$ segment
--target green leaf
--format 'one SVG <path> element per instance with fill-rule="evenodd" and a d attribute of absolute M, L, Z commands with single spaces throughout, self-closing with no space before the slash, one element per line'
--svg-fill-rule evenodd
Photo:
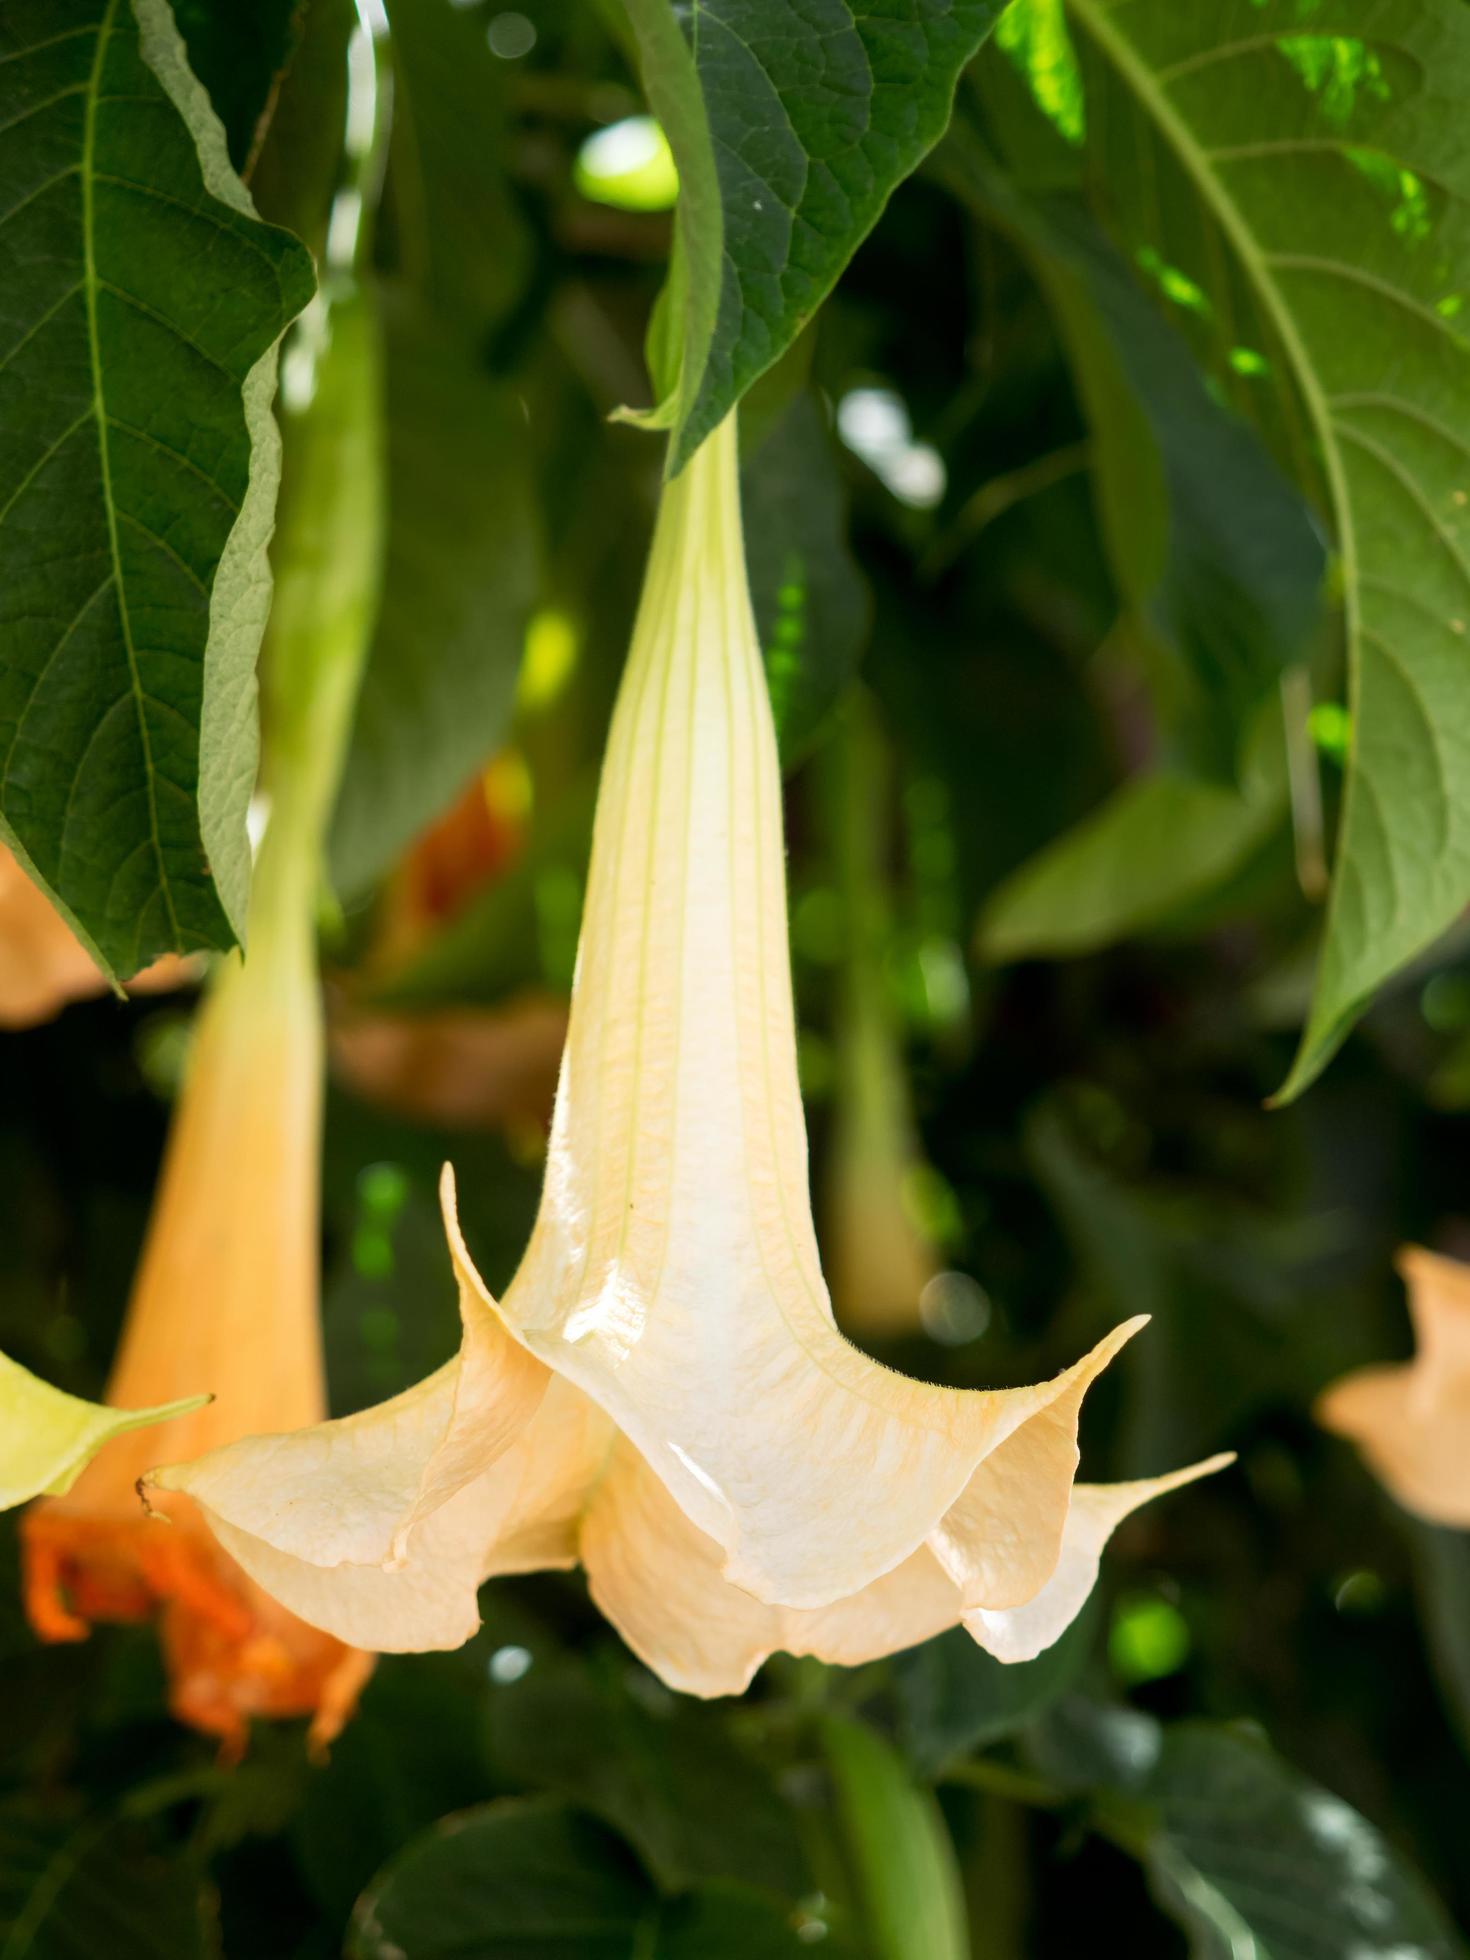
<path fill-rule="evenodd" d="M 174 17 L 185 44 L 190 67 L 204 87 L 224 128 L 232 168 L 246 176 L 264 133 L 274 92 L 293 54 L 301 28 L 304 9 L 300 0 L 255 0 L 250 7 L 223 7 L 210 0 L 174 0 Z"/>
<path fill-rule="evenodd" d="M 0 277 L 5 319 L 0 349 L 0 830 L 110 969 L 127 976 L 164 951 L 229 945 L 242 924 L 250 867 L 244 816 L 255 777 L 254 665 L 270 597 L 265 555 L 276 488 L 279 449 L 270 414 L 278 336 L 312 292 L 311 262 L 295 240 L 260 224 L 226 157 L 223 133 L 185 58 L 164 0 L 22 0 L 0 22 Z"/>
<path fill-rule="evenodd" d="M 1368 1960 L 1462 1960 L 1466 1950 L 1422 1877 L 1373 1824 L 1338 1797 L 1302 1775 L 1253 1734 L 1221 1724 L 1193 1721 L 1165 1725 L 1137 1711 L 1075 1699 L 1065 1701 L 1035 1736 L 1031 1759 L 1063 1790 L 1090 1797 L 1095 1826 L 1142 1861 L 1161 1903 L 1191 1935 L 1194 1960 L 1341 1960 L 1348 1954 Z"/>
<path fill-rule="evenodd" d="M 933 1774 L 955 1759 L 988 1746 L 1031 1722 L 1075 1683 L 1093 1648 L 1097 1619 L 1096 1605 L 1090 1602 L 1053 1645 L 1032 1661 L 1006 1665 L 986 1653 L 963 1629 L 954 1629 L 901 1656 L 895 1663 L 903 1739 L 910 1755 L 924 1773 Z"/>
<path fill-rule="evenodd" d="M 547 1800 L 507 1800 L 448 1817 L 409 1844 L 372 1883 L 355 1908 L 347 1949 L 352 1960 L 467 1960 L 515 1960 L 534 1952 L 538 1960 L 628 1960 L 640 1931 L 656 1914 L 656 1898 L 628 1849 L 603 1824 L 567 1806 Z"/>
<path fill-rule="evenodd" d="M 1061 330 L 1091 431 L 1093 480 L 1103 534 L 1124 601 L 1156 655 L 1160 695 L 1190 761 L 1226 781 L 1236 778 L 1244 735 L 1286 668 L 1306 659 L 1316 627 L 1326 558 L 1307 509 L 1246 421 L 1208 391 L 1185 339 L 1164 320 L 1102 233 L 1070 199 L 1024 197 L 995 169 L 968 131 L 957 127 L 943 149 L 947 176 L 986 214 L 1001 223 L 1029 256 Z"/>
<path fill-rule="evenodd" d="M 1335 0 L 1305 10 L 1293 0 L 1229 0 L 1211 8 L 1148 0 L 1117 10 L 1097 0 L 1067 0 L 1087 84 L 1090 175 L 1106 186 L 1124 239 L 1243 404 L 1252 407 L 1305 486 L 1321 483 L 1340 555 L 1353 729 L 1331 900 L 1312 1013 L 1283 1097 L 1298 1095 L 1319 1073 L 1380 984 L 1442 932 L 1470 898 L 1470 501 L 1463 405 L 1470 387 L 1470 159 L 1460 138 L 1470 62 L 1470 15 L 1452 0 L 1389 0 L 1373 8 Z"/>
<path fill-rule="evenodd" d="M 621 1840 L 589 1816 L 553 1800 L 523 1799 L 492 1803 L 442 1820 L 393 1860 L 358 1902 L 348 1942 L 350 1960 L 551 1960 L 798 1960 L 802 1944 L 784 1908 L 755 1891 L 732 1884 L 714 1884 L 662 1901 Z"/>
<path fill-rule="evenodd" d="M 7 1960 L 77 1960 L 77 1956 L 108 1955 L 113 1960 L 205 1960 L 215 1950 L 209 1934 L 201 1872 L 191 1858 L 159 1850 L 142 1823 L 84 1815 L 78 1808 L 21 1797 L 0 1802 L 0 1951 Z"/>
<path fill-rule="evenodd" d="M 897 186 L 919 163 L 947 126 L 958 75 L 993 26 L 1001 0 L 819 1 L 803 9 L 764 0 L 730 0 L 679 11 L 666 0 L 623 0 L 636 37 L 645 91 L 673 149 L 681 180 L 676 229 L 684 266 L 682 360 L 668 414 L 673 427 L 668 470 L 675 475 L 755 380 L 783 354 L 826 296 Z"/>
<path fill-rule="evenodd" d="M 870 1727 L 848 1717 L 828 1716 L 821 1725 L 823 1749 L 835 1783 L 838 1810 L 858 1892 L 865 1908 L 864 1921 L 874 1960 L 965 1960 L 970 1951 L 963 1892 L 953 1845 L 933 1793 L 915 1783 L 906 1764 Z"/>
<path fill-rule="evenodd" d="M 344 895 L 363 890 L 424 825 L 444 809 L 492 754 L 507 730 L 525 632 L 537 591 L 536 542 L 529 490 L 524 418 L 510 389 L 485 375 L 467 352 L 402 294 L 385 303 L 388 435 L 388 532 L 379 623 L 362 682 L 349 758 L 333 824 L 333 874 Z"/>
<path fill-rule="evenodd" d="M 1244 1951 L 1265 1960 L 1339 1960 L 1347 1954 L 1392 1958 L 1411 1953 L 1425 1960 L 1449 1960 L 1466 1952 L 1441 1907 L 1419 1876 L 1377 1829 L 1341 1799 L 1303 1777 L 1253 1737 L 1213 1725 L 1189 1722 L 1166 1730 L 1159 1758 L 1140 1793 L 1155 1814 L 1145 1859 L 1160 1900 L 1192 1935 L 1199 1960 L 1232 1960 Z"/>
<path fill-rule="evenodd" d="M 869 628 L 871 603 L 846 539 L 846 501 L 821 406 L 811 392 L 803 392 L 782 415 L 741 469 L 742 510 L 752 599 L 784 766 L 788 767 L 804 753 L 856 669 Z"/>
<path fill-rule="evenodd" d="M 998 964 L 1025 958 L 1067 958 L 1089 953 L 1153 927 L 1221 886 L 1279 828 L 1288 807 L 1285 760 L 1278 708 L 1254 745 L 1241 791 L 1168 769 L 1133 779 L 1007 879 L 987 904 L 977 934 L 982 957 Z"/>
<path fill-rule="evenodd" d="M 535 1666 L 520 1680 L 493 1690 L 489 1730 L 495 1758 L 510 1778 L 573 1798 L 625 1834 L 665 1886 L 679 1886 L 706 1879 L 750 1879 L 793 1899 L 810 1888 L 810 1877 L 800 1853 L 793 1814 L 766 1776 L 736 1746 L 713 1711 L 653 1688 L 637 1696 L 629 1690 L 627 1668 L 603 1680 L 577 1664 Z"/>

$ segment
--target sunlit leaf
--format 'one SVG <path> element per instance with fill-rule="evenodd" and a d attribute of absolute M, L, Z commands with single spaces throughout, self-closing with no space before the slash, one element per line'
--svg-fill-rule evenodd
<path fill-rule="evenodd" d="M 1470 470 L 1463 432 L 1470 379 L 1470 320 L 1463 309 L 1470 272 L 1470 163 L 1458 133 L 1470 62 L 1470 15 L 1452 0 L 1391 0 L 1368 11 L 1348 0 L 1232 0 L 1210 8 L 1150 0 L 1115 9 L 1098 0 L 1066 0 L 1088 92 L 1089 176 L 1106 190 L 1120 235 L 1170 308 L 1305 485 L 1319 489 L 1340 557 L 1354 732 L 1325 941 L 1308 1028 L 1283 1095 L 1296 1095 L 1316 1077 L 1381 983 L 1443 931 L 1470 897 Z"/>
<path fill-rule="evenodd" d="M 111 970 L 129 976 L 163 952 L 229 944 L 242 922 L 249 864 L 244 814 L 255 776 L 253 669 L 270 596 L 264 557 L 276 488 L 278 446 L 270 415 L 276 339 L 312 291 L 311 263 L 294 239 L 260 224 L 227 159 L 221 128 L 191 73 L 164 0 L 23 0 L 0 17 L 0 430 L 0 826 Z"/>
<path fill-rule="evenodd" d="M 676 473 L 760 374 L 781 356 L 820 304 L 899 184 L 945 130 L 958 74 L 995 23 L 1001 0 L 907 0 L 881 7 L 859 0 L 820 0 L 815 8 L 797 9 L 787 0 L 727 0 L 682 14 L 663 0 L 624 0 L 637 41 L 646 93 L 672 147 L 679 174 L 678 229 L 683 258 L 677 304 L 682 316 L 682 364 L 665 417 L 674 430 L 669 469 Z"/>

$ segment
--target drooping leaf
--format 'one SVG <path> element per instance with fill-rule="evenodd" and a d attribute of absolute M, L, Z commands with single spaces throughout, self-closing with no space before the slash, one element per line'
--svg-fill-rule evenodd
<path fill-rule="evenodd" d="M 678 235 L 682 262 L 672 291 L 682 360 L 660 423 L 673 429 L 668 468 L 675 474 L 757 377 L 782 355 L 823 300 L 895 189 L 941 136 L 948 121 L 957 77 L 995 22 L 1001 0 L 903 0 L 879 7 L 866 0 L 824 0 L 800 9 L 786 0 L 726 0 L 682 13 L 664 0 L 626 0 L 650 105 L 668 135 L 679 170 Z"/>
<path fill-rule="evenodd" d="M 1213 891 L 1268 839 L 1283 820 L 1287 805 L 1287 782 L 1279 712 L 1270 713 L 1270 722 L 1254 745 L 1240 789 L 1168 769 L 1129 780 L 1077 826 L 1062 835 L 1005 881 L 986 906 L 977 935 L 983 956 L 998 963 L 1027 958 L 1067 958 L 1095 951 L 1166 921 L 1173 912 Z"/>
<path fill-rule="evenodd" d="M 0 1950 L 8 1960 L 76 1960 L 76 1956 L 108 1954 L 115 1960 L 208 1960 L 213 1951 L 202 1872 L 191 1856 L 159 1850 L 144 1827 L 134 1822 L 87 1815 L 71 1804 L 48 1805 L 24 1796 L 0 1803 Z"/>
<path fill-rule="evenodd" d="M 1208 391 L 1186 341 L 1163 317 L 1085 210 L 1069 200 L 1025 196 L 991 164 L 967 127 L 957 125 L 943 151 L 947 177 L 984 213 L 1004 226 L 1030 258 L 1059 326 L 1091 429 L 1093 480 L 1101 524 L 1121 596 L 1156 654 L 1158 692 L 1185 759 L 1223 781 L 1237 777 L 1245 735 L 1288 667 L 1307 658 L 1317 618 L 1326 557 L 1308 510 L 1245 419 Z"/>
<path fill-rule="evenodd" d="M 1283 1096 L 1299 1094 L 1319 1073 L 1380 984 L 1441 933 L 1470 898 L 1470 481 L 1463 430 L 1470 373 L 1470 162 L 1459 134 L 1470 61 L 1470 14 L 1452 0 L 1388 0 L 1368 11 L 1349 0 L 1230 0 L 1210 8 L 1153 0 L 1115 9 L 1098 0 L 1066 0 L 1086 83 L 1089 175 L 1106 189 L 1123 241 L 1304 486 L 1320 487 L 1341 563 L 1352 732 L 1327 927 L 1310 1021 Z"/>
<path fill-rule="evenodd" d="M 110 970 L 130 976 L 162 952 L 230 944 L 242 921 L 250 864 L 244 817 L 255 774 L 254 663 L 270 599 L 265 554 L 276 488 L 278 445 L 270 414 L 278 336 L 312 291 L 311 263 L 295 240 L 260 223 L 229 165 L 219 124 L 189 69 L 164 0 L 22 0 L 0 18 L 0 695 L 0 829 Z"/>
<path fill-rule="evenodd" d="M 970 1951 L 964 1899 L 954 1848 L 932 1791 L 917 1785 L 907 1764 L 874 1730 L 854 1719 L 833 1715 L 822 1721 L 823 1750 L 833 1777 L 846 1850 L 863 1910 L 863 1922 L 875 1960 L 964 1960 Z"/>
<path fill-rule="evenodd" d="M 846 541 L 846 504 L 830 440 L 818 400 L 804 391 L 778 419 L 741 469 L 742 511 L 752 598 L 784 766 L 799 759 L 857 667 L 869 625 L 869 597 Z"/>
<path fill-rule="evenodd" d="M 498 746 L 508 723 L 525 630 L 536 592 L 536 544 L 529 493 L 524 419 L 510 390 L 483 373 L 463 348 L 402 294 L 385 305 L 388 436 L 388 523 L 380 616 L 361 689 L 349 758 L 333 822 L 333 873 L 345 895 L 363 889 L 419 829 L 449 804 Z"/>

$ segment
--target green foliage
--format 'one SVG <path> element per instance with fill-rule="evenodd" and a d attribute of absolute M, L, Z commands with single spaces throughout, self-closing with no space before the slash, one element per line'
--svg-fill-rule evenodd
<path fill-rule="evenodd" d="M 385 1960 L 400 1952 L 412 1960 L 445 1960 L 472 1952 L 483 1960 L 508 1960 L 531 1951 L 549 1960 L 622 1960 L 636 1952 L 673 1960 L 793 1960 L 803 1949 L 796 1932 L 776 1905 L 738 1886 L 719 1886 L 664 1901 L 653 1891 L 624 1844 L 589 1817 L 551 1800 L 523 1800 L 488 1806 L 447 1819 L 405 1851 L 367 1892 L 357 1910 L 348 1951 L 353 1960 Z"/>
<path fill-rule="evenodd" d="M 3 30 L 5 130 L 0 158 L 0 271 L 10 322 L 0 375 L 0 418 L 7 432 L 0 492 L 0 635 L 0 825 L 109 967 L 127 977 L 163 951 L 229 945 L 242 922 L 250 866 L 243 819 L 254 776 L 253 671 L 270 597 L 264 562 L 276 487 L 278 447 L 270 416 L 277 337 L 311 294 L 309 259 L 296 241 L 259 223 L 225 153 L 221 129 L 191 73 L 164 0 L 75 0 L 9 8 Z"/>
<path fill-rule="evenodd" d="M 1383 1954 L 1410 1952 L 1451 1960 L 1467 1951 L 1410 1864 L 1347 1803 L 1294 1771 L 1256 1737 L 1224 1725 L 1195 1722 L 1161 1726 L 1143 1716 L 1072 1702 L 1037 1740 L 1035 1754 L 1067 1788 L 1089 1793 L 1105 1829 L 1142 1858 L 1159 1899 L 1188 1932 L 1199 1960 L 1224 1960 L 1245 1950 L 1276 1960 L 1321 1960 L 1351 1952 Z"/>
<path fill-rule="evenodd" d="M 75 1804 L 48 1804 L 23 1797 L 0 1802 L 0 1950 L 15 1960 L 69 1960 L 75 1955 L 110 1953 L 122 1960 L 207 1960 L 215 1950 L 197 1863 L 188 1853 L 171 1853 L 140 1820 L 83 1814 Z"/>
<path fill-rule="evenodd" d="M 525 425 L 510 391 L 484 373 L 462 347 L 406 298 L 395 294 L 385 310 L 387 351 L 388 525 L 380 618 L 364 678 L 348 765 L 334 821 L 332 857 L 336 881 L 346 896 L 362 892 L 484 764 L 508 726 L 523 637 L 535 590 L 535 532 L 528 496 Z"/>
<path fill-rule="evenodd" d="M 963 1896 L 951 1842 L 934 1795 L 916 1783 L 909 1768 L 873 1730 L 854 1720 L 833 1715 L 823 1723 L 822 1740 L 836 1788 L 837 1803 L 873 1960 L 963 1960 L 969 1950 Z"/>
<path fill-rule="evenodd" d="M 1247 764 L 1244 785 L 1238 789 L 1170 770 L 1135 777 L 1112 794 L 1097 810 L 1014 873 L 992 897 L 980 921 L 978 942 L 984 957 L 998 962 L 1032 957 L 1063 958 L 1091 952 L 1168 921 L 1172 915 L 1220 887 L 1280 827 L 1286 812 L 1285 762 L 1277 712 L 1268 709 L 1266 725 Z"/>
<path fill-rule="evenodd" d="M 1089 118 L 1090 168 L 1110 184 L 1121 237 L 1204 347 L 1242 408 L 1254 413 L 1302 484 L 1321 491 L 1339 553 L 1354 730 L 1329 916 L 1310 1021 L 1284 1094 L 1296 1095 L 1318 1074 L 1381 982 L 1443 932 L 1463 906 L 1470 879 L 1470 781 L 1451 732 L 1466 724 L 1466 563 L 1461 409 L 1470 374 L 1460 275 L 1470 243 L 1470 183 L 1449 107 L 1470 68 L 1470 20 L 1452 0 L 1404 0 L 1371 13 L 1341 2 L 1304 12 L 1291 0 L 1242 0 L 1210 9 L 1144 4 L 1118 14 L 1092 0 L 1069 0 L 1068 10 L 1096 113 Z"/>

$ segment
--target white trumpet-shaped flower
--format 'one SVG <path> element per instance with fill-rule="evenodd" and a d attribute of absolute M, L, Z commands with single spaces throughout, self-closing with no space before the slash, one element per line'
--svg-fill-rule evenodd
<path fill-rule="evenodd" d="M 673 1685 L 704 1693 L 738 1691 L 775 1647 L 852 1662 L 902 1647 L 962 1618 L 980 1641 L 1012 1659 L 1054 1640 L 1084 1596 L 1115 1518 L 1178 1478 L 1073 1498 L 1078 1410 L 1088 1384 L 1142 1321 L 1129 1321 L 1068 1371 L 1041 1386 L 966 1392 L 903 1379 L 852 1348 L 835 1327 L 813 1235 L 788 956 L 780 784 L 774 732 L 744 572 L 733 420 L 665 490 L 643 596 L 605 760 L 573 1002 L 539 1215 L 523 1262 L 498 1306 L 480 1283 L 459 1238 L 448 1181 L 445 1213 L 460 1286 L 465 1339 L 458 1357 L 429 1380 L 374 1411 L 293 1435 L 249 1440 L 157 1473 L 157 1483 L 192 1495 L 236 1560 L 301 1616 L 360 1646 L 383 1649 L 457 1645 L 476 1627 L 475 1588 L 492 1573 L 584 1562 L 595 1598 L 637 1651 Z"/>

